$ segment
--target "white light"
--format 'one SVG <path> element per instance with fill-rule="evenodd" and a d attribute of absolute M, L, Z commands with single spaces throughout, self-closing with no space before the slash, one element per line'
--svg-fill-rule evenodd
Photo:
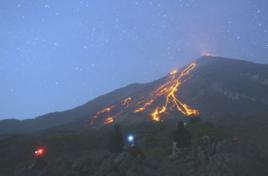
<path fill-rule="evenodd" d="M 131 142 L 134 140 L 134 137 L 131 135 L 128 136 L 128 141 Z"/>

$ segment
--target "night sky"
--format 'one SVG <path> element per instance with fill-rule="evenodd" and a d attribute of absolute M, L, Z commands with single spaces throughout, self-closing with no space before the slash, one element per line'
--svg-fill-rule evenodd
<path fill-rule="evenodd" d="M 7 118 L 32 118 L 45 113 L 64 110 L 78 106 L 98 96 L 131 83 L 140 82 L 148 82 L 160 78 L 174 68 L 182 67 L 203 54 L 208 53 L 215 55 L 237 58 L 260 63 L 268 63 L 268 0 L 117 0 L 0 0 L 0 119 Z"/>

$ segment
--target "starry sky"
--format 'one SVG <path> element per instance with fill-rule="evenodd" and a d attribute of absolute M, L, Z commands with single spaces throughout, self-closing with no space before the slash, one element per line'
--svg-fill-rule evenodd
<path fill-rule="evenodd" d="M 16 118 L 20 119 L 31 118 L 50 112 L 66 110 L 85 103 L 98 96 L 131 83 L 152 81 L 165 75 L 172 69 L 182 67 L 203 54 L 209 53 L 215 55 L 237 58 L 260 63 L 268 63 L 268 0 L 262 0 L 80 0 L 0 0 L 0 119 L 7 118 Z"/>

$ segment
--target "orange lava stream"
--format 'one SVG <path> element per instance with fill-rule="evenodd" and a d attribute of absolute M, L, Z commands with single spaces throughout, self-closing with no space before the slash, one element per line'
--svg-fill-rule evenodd
<path fill-rule="evenodd" d="M 106 119 L 105 117 L 104 124 L 107 125 L 114 122 L 114 121 L 113 117 L 107 117 Z"/>
<path fill-rule="evenodd" d="M 161 115 L 167 112 L 168 109 L 173 107 L 175 106 L 178 111 L 187 116 L 194 116 L 199 114 L 199 111 L 190 107 L 190 106 L 184 103 L 176 97 L 177 92 L 178 92 L 181 85 L 184 81 L 184 77 L 188 75 L 195 69 L 196 65 L 196 63 L 192 63 L 187 67 L 179 73 L 175 70 L 170 73 L 170 80 L 162 85 L 153 93 L 152 97 L 149 101 L 144 104 L 144 106 L 133 111 L 135 112 L 139 112 L 143 111 L 157 99 L 162 96 L 165 96 L 165 102 L 163 106 L 157 107 L 154 110 L 151 114 L 152 120 L 156 121 L 160 121 L 161 119 Z"/>
<path fill-rule="evenodd" d="M 195 116 L 199 114 L 199 111 L 182 102 L 176 95 L 177 95 L 183 82 L 187 81 L 190 74 L 196 67 L 196 63 L 192 63 L 180 72 L 174 70 L 170 73 L 168 77 L 168 81 L 163 84 L 158 88 L 152 92 L 148 99 L 144 99 L 144 97 L 138 98 L 137 102 L 133 103 L 133 98 L 129 97 L 121 101 L 119 104 L 106 107 L 101 110 L 94 115 L 90 122 L 91 126 L 99 116 L 106 116 L 103 122 L 106 125 L 114 122 L 120 115 L 124 113 L 126 109 L 130 107 L 131 103 L 135 107 L 139 107 L 132 112 L 137 113 L 142 112 L 146 110 L 159 98 L 164 97 L 165 101 L 163 105 L 157 107 L 150 113 L 152 121 L 161 121 L 161 116 L 171 109 L 175 107 L 178 111 L 187 116 Z M 111 115 L 114 109 L 118 111 L 112 115 Z"/>
<path fill-rule="evenodd" d="M 132 98 L 130 97 L 127 98 L 121 101 L 120 106 L 123 106 L 123 108 L 117 113 L 112 116 L 110 115 L 112 110 L 118 106 L 119 105 L 114 105 L 107 107 L 103 108 L 103 109 L 96 113 L 90 121 L 90 125 L 93 125 L 98 117 L 102 115 L 108 115 L 105 119 L 103 123 L 106 125 L 114 122 L 117 117 L 122 114 L 125 109 L 129 107 L 130 103 L 132 100 Z"/>
<path fill-rule="evenodd" d="M 130 97 L 127 98 L 122 101 L 122 103 L 123 105 L 128 107 L 130 103 L 132 100 L 132 98 Z"/>
<path fill-rule="evenodd" d="M 135 112 L 135 113 L 144 111 L 144 110 L 154 102 L 154 99 L 152 99 L 150 100 L 144 104 L 144 106 L 139 108 L 133 111 Z"/>

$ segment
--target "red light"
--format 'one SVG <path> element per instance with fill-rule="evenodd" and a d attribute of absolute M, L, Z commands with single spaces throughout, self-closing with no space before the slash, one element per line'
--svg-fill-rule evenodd
<path fill-rule="evenodd" d="M 42 157 L 40 156 L 44 155 L 45 151 L 44 148 L 38 148 L 38 149 L 34 151 L 35 156 L 38 157 Z"/>

